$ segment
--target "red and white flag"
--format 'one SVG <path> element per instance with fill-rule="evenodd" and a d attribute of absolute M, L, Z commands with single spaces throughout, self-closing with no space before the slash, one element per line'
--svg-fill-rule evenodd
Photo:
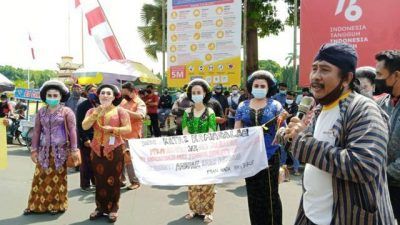
<path fill-rule="evenodd" d="M 107 21 L 103 10 L 96 0 L 82 0 L 82 2 L 79 0 L 75 0 L 75 6 L 77 7 L 81 5 L 83 9 L 85 16 L 87 20 L 88 27 L 88 31 L 91 36 L 93 36 L 98 46 L 105 56 L 110 60 L 126 59 L 125 58 L 119 46 L 110 26 Z"/>
<path fill-rule="evenodd" d="M 35 60 L 35 55 L 33 45 L 32 39 L 30 33 L 28 34 L 29 38 L 29 43 L 31 50 L 32 59 Z"/>

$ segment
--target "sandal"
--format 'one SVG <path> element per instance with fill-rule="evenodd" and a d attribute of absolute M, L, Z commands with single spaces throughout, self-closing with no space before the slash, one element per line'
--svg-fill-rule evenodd
<path fill-rule="evenodd" d="M 25 208 L 27 209 L 24 209 L 23 214 L 24 215 L 29 215 L 33 213 L 29 208 Z"/>
<path fill-rule="evenodd" d="M 193 218 L 194 218 L 195 214 L 193 211 L 190 211 L 189 213 L 185 215 L 185 219 L 189 220 Z"/>
<path fill-rule="evenodd" d="M 209 223 L 213 222 L 213 218 L 212 215 L 208 214 L 210 215 L 205 215 L 204 219 L 204 223 L 208 224 Z"/>
<path fill-rule="evenodd" d="M 115 211 L 114 213 L 110 213 L 108 217 L 108 221 L 109 223 L 113 223 L 116 222 L 118 215 Z"/>
<path fill-rule="evenodd" d="M 56 215 L 60 212 L 56 210 L 55 210 L 51 210 L 48 212 L 52 215 Z"/>
<path fill-rule="evenodd" d="M 129 186 L 126 188 L 129 190 L 135 190 L 139 188 L 141 186 L 140 183 L 136 182 L 134 183 L 133 183 Z"/>
<path fill-rule="evenodd" d="M 96 209 L 95 211 L 91 213 L 89 218 L 90 220 L 94 220 L 102 216 L 104 214 Z"/>

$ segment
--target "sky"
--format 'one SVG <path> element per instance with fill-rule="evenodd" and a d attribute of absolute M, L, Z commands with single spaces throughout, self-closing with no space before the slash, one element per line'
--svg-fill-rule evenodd
<path fill-rule="evenodd" d="M 75 63 L 82 63 L 81 38 L 81 9 L 74 9 L 74 0 L 0 0 L 0 27 L 2 31 L 0 37 L 0 65 L 9 65 L 26 69 L 47 69 L 56 70 L 62 56 L 68 55 L 73 56 Z M 153 0 L 100 0 L 106 15 L 123 50 L 127 59 L 140 62 L 156 73 L 162 71 L 162 60 L 156 61 L 148 57 L 144 50 L 144 45 L 137 31 L 137 27 L 143 25 L 140 18 L 140 12 L 143 4 L 153 2 Z M 259 59 L 272 59 L 283 65 L 287 65 L 286 56 L 293 51 L 293 28 L 287 26 L 285 31 L 276 36 L 271 36 L 259 40 Z M 84 28 L 84 64 L 88 66 L 107 61 L 87 32 L 87 28 L 85 23 Z M 284 20 L 287 16 L 286 12 L 287 8 L 282 0 L 278 2 L 278 17 Z M 32 61 L 30 50 L 30 45 L 34 47 L 36 60 Z M 28 33 L 30 33 L 33 41 L 32 45 L 28 40 Z"/>

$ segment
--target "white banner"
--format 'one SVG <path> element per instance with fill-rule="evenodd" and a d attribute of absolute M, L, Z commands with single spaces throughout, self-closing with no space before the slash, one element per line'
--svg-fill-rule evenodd
<path fill-rule="evenodd" d="M 266 151 L 264 141 L 263 131 L 261 127 L 246 128 L 208 133 L 144 139 L 133 139 L 129 140 L 129 145 L 135 172 L 142 184 L 151 185 L 175 186 L 226 183 L 237 179 L 241 179 L 252 176 L 268 166 Z"/>

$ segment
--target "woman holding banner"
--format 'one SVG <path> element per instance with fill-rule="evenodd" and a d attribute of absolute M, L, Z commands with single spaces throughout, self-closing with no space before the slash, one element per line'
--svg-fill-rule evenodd
<path fill-rule="evenodd" d="M 94 137 L 91 143 L 91 151 L 92 165 L 95 179 L 96 191 L 95 197 L 96 205 L 95 211 L 90 214 L 90 220 L 94 220 L 100 217 L 104 214 L 108 214 L 109 222 L 115 222 L 118 216 L 117 212 L 119 208 L 120 188 L 120 179 L 123 167 L 123 150 L 125 147 L 121 134 L 128 134 L 131 130 L 130 119 L 128 114 L 124 109 L 117 107 L 120 103 L 122 99 L 121 93 L 115 85 L 103 84 L 98 88 L 97 92 L 100 102 L 100 106 L 93 108 L 88 111 L 82 125 L 82 129 L 87 130 L 93 127 L 94 131 Z"/>
<path fill-rule="evenodd" d="M 279 123 L 278 117 L 284 112 L 282 105 L 278 102 L 269 98 L 275 94 L 277 90 L 274 76 L 270 72 L 261 70 L 255 72 L 248 78 L 247 85 L 247 89 L 253 96 L 253 98 L 240 103 L 236 112 L 235 125 L 235 129 L 246 127 L 261 126 L 265 126 L 264 139 L 267 152 L 268 163 L 269 167 L 261 171 L 254 176 L 245 179 L 248 198 L 248 203 L 250 219 L 252 225 L 278 225 L 282 224 L 282 206 L 278 190 L 278 181 L 280 157 L 279 152 L 279 145 L 272 145 Z"/>
<path fill-rule="evenodd" d="M 189 84 L 187 90 L 187 96 L 195 105 L 185 110 L 182 120 L 182 128 L 183 134 L 189 134 L 204 133 L 216 131 L 216 119 L 214 111 L 210 108 L 206 106 L 211 97 L 211 93 L 209 85 L 204 79 L 194 79 Z M 189 186 L 188 195 L 190 212 L 184 217 L 187 219 L 191 219 L 196 215 L 205 215 L 204 220 L 205 223 L 209 223 L 213 221 L 212 214 L 214 210 L 215 195 L 214 188 L 215 185 L 193 185 Z"/>
<path fill-rule="evenodd" d="M 36 116 L 32 141 L 31 154 L 32 161 L 36 164 L 31 190 L 28 202 L 28 206 L 24 211 L 24 215 L 47 212 L 54 214 L 66 211 L 68 206 L 67 187 L 67 167 L 66 163 L 68 152 L 67 142 L 69 142 L 73 157 L 77 157 L 79 150 L 77 147 L 76 127 L 75 116 L 72 110 L 61 105 L 60 102 L 65 102 L 69 96 L 69 90 L 62 82 L 55 80 L 51 80 L 44 83 L 40 90 L 40 97 L 46 103 L 45 107 L 41 108 Z M 66 130 L 69 131 L 68 136 Z"/>

